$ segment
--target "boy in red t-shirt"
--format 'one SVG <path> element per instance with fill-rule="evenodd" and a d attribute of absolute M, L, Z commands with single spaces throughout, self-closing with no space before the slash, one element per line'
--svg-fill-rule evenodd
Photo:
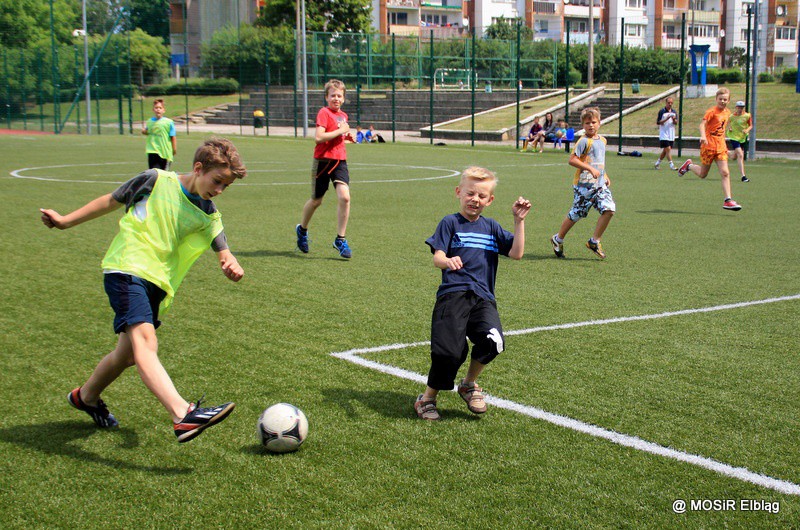
<path fill-rule="evenodd" d="M 316 123 L 314 159 L 312 166 L 312 196 L 305 204 L 302 211 L 301 223 L 296 226 L 297 246 L 302 253 L 309 253 L 308 225 L 315 211 L 321 204 L 330 183 L 333 183 L 338 198 L 337 219 L 337 236 L 332 245 L 338 251 L 341 257 L 347 259 L 351 259 L 351 250 L 345 237 L 350 208 L 349 175 L 346 160 L 345 140 L 354 142 L 347 120 L 348 116 L 341 108 L 345 99 L 345 85 L 341 80 L 332 79 L 325 84 L 325 98 L 328 106 L 321 108 L 317 115 Z"/>
<path fill-rule="evenodd" d="M 725 138 L 725 132 L 728 126 L 731 113 L 727 107 L 730 97 L 730 91 L 723 87 L 716 92 L 716 105 L 707 110 L 700 125 L 700 149 L 701 165 L 693 164 L 690 158 L 679 168 L 678 172 L 681 176 L 690 171 L 702 178 L 707 176 L 712 165 L 715 161 L 720 174 L 724 196 L 723 209 L 738 211 L 743 207 L 731 198 L 730 172 L 728 165 L 728 153 Z"/>

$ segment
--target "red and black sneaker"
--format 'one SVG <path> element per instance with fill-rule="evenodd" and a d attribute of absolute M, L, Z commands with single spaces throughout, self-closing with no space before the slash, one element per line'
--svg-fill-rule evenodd
<path fill-rule="evenodd" d="M 189 441 L 201 434 L 203 430 L 216 424 L 222 421 L 234 410 L 235 403 L 230 402 L 216 407 L 200 408 L 203 397 L 195 403 L 190 404 L 189 410 L 185 417 L 178 423 L 174 423 L 174 431 L 179 443 L 184 443 Z"/>
<path fill-rule="evenodd" d="M 91 406 L 84 403 L 80 396 L 80 386 L 69 393 L 67 397 L 69 404 L 77 409 L 85 412 L 90 415 L 97 426 L 101 428 L 110 428 L 118 426 L 118 422 L 114 416 L 110 413 L 105 403 L 99 398 L 96 406 Z"/>

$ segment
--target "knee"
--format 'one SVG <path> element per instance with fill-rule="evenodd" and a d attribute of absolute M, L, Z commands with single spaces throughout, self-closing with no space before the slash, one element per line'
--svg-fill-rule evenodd
<path fill-rule="evenodd" d="M 340 205 L 345 206 L 349 206 L 351 200 L 349 192 L 345 192 L 339 195 L 339 201 Z"/>

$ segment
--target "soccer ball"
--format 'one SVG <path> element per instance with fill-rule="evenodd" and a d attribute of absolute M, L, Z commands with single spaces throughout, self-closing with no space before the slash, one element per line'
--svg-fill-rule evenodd
<path fill-rule="evenodd" d="M 559 131 L 556 132 L 556 137 L 558 138 L 562 138 L 563 136 L 563 132 L 559 130 Z"/>
<path fill-rule="evenodd" d="M 261 415 L 257 424 L 257 436 L 259 441 L 268 451 L 276 453 L 285 453 L 297 450 L 307 437 L 308 431 L 308 420 L 302 411 L 293 405 L 285 403 L 278 403 L 267 408 Z"/>

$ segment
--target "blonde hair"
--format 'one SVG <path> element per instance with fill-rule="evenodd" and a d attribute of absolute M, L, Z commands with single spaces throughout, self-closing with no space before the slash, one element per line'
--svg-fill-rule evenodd
<path fill-rule="evenodd" d="M 495 174 L 491 171 L 485 168 L 477 166 L 471 166 L 464 170 L 461 175 L 460 185 L 462 185 L 468 181 L 484 182 L 489 181 L 493 183 L 492 189 L 497 186 L 498 180 Z"/>
<path fill-rule="evenodd" d="M 730 90 L 728 88 L 724 87 L 720 88 L 719 88 L 716 93 L 715 96 L 718 96 L 722 94 L 730 94 Z"/>
<path fill-rule="evenodd" d="M 331 88 L 338 89 L 342 90 L 344 96 L 346 89 L 345 84 L 341 80 L 335 79 L 331 79 L 325 84 L 324 88 L 325 92 L 325 96 L 327 97 Z"/>
<path fill-rule="evenodd" d="M 232 142 L 224 138 L 216 137 L 212 137 L 204 142 L 196 151 L 194 157 L 193 165 L 200 161 L 204 172 L 212 169 L 220 167 L 228 169 L 234 178 L 240 179 L 246 177 L 247 171 L 242 161 L 237 149 Z"/>
<path fill-rule="evenodd" d="M 581 124 L 585 122 L 589 118 L 593 118 L 599 121 L 601 120 L 601 114 L 599 108 L 593 107 L 584 109 L 581 113 Z"/>

